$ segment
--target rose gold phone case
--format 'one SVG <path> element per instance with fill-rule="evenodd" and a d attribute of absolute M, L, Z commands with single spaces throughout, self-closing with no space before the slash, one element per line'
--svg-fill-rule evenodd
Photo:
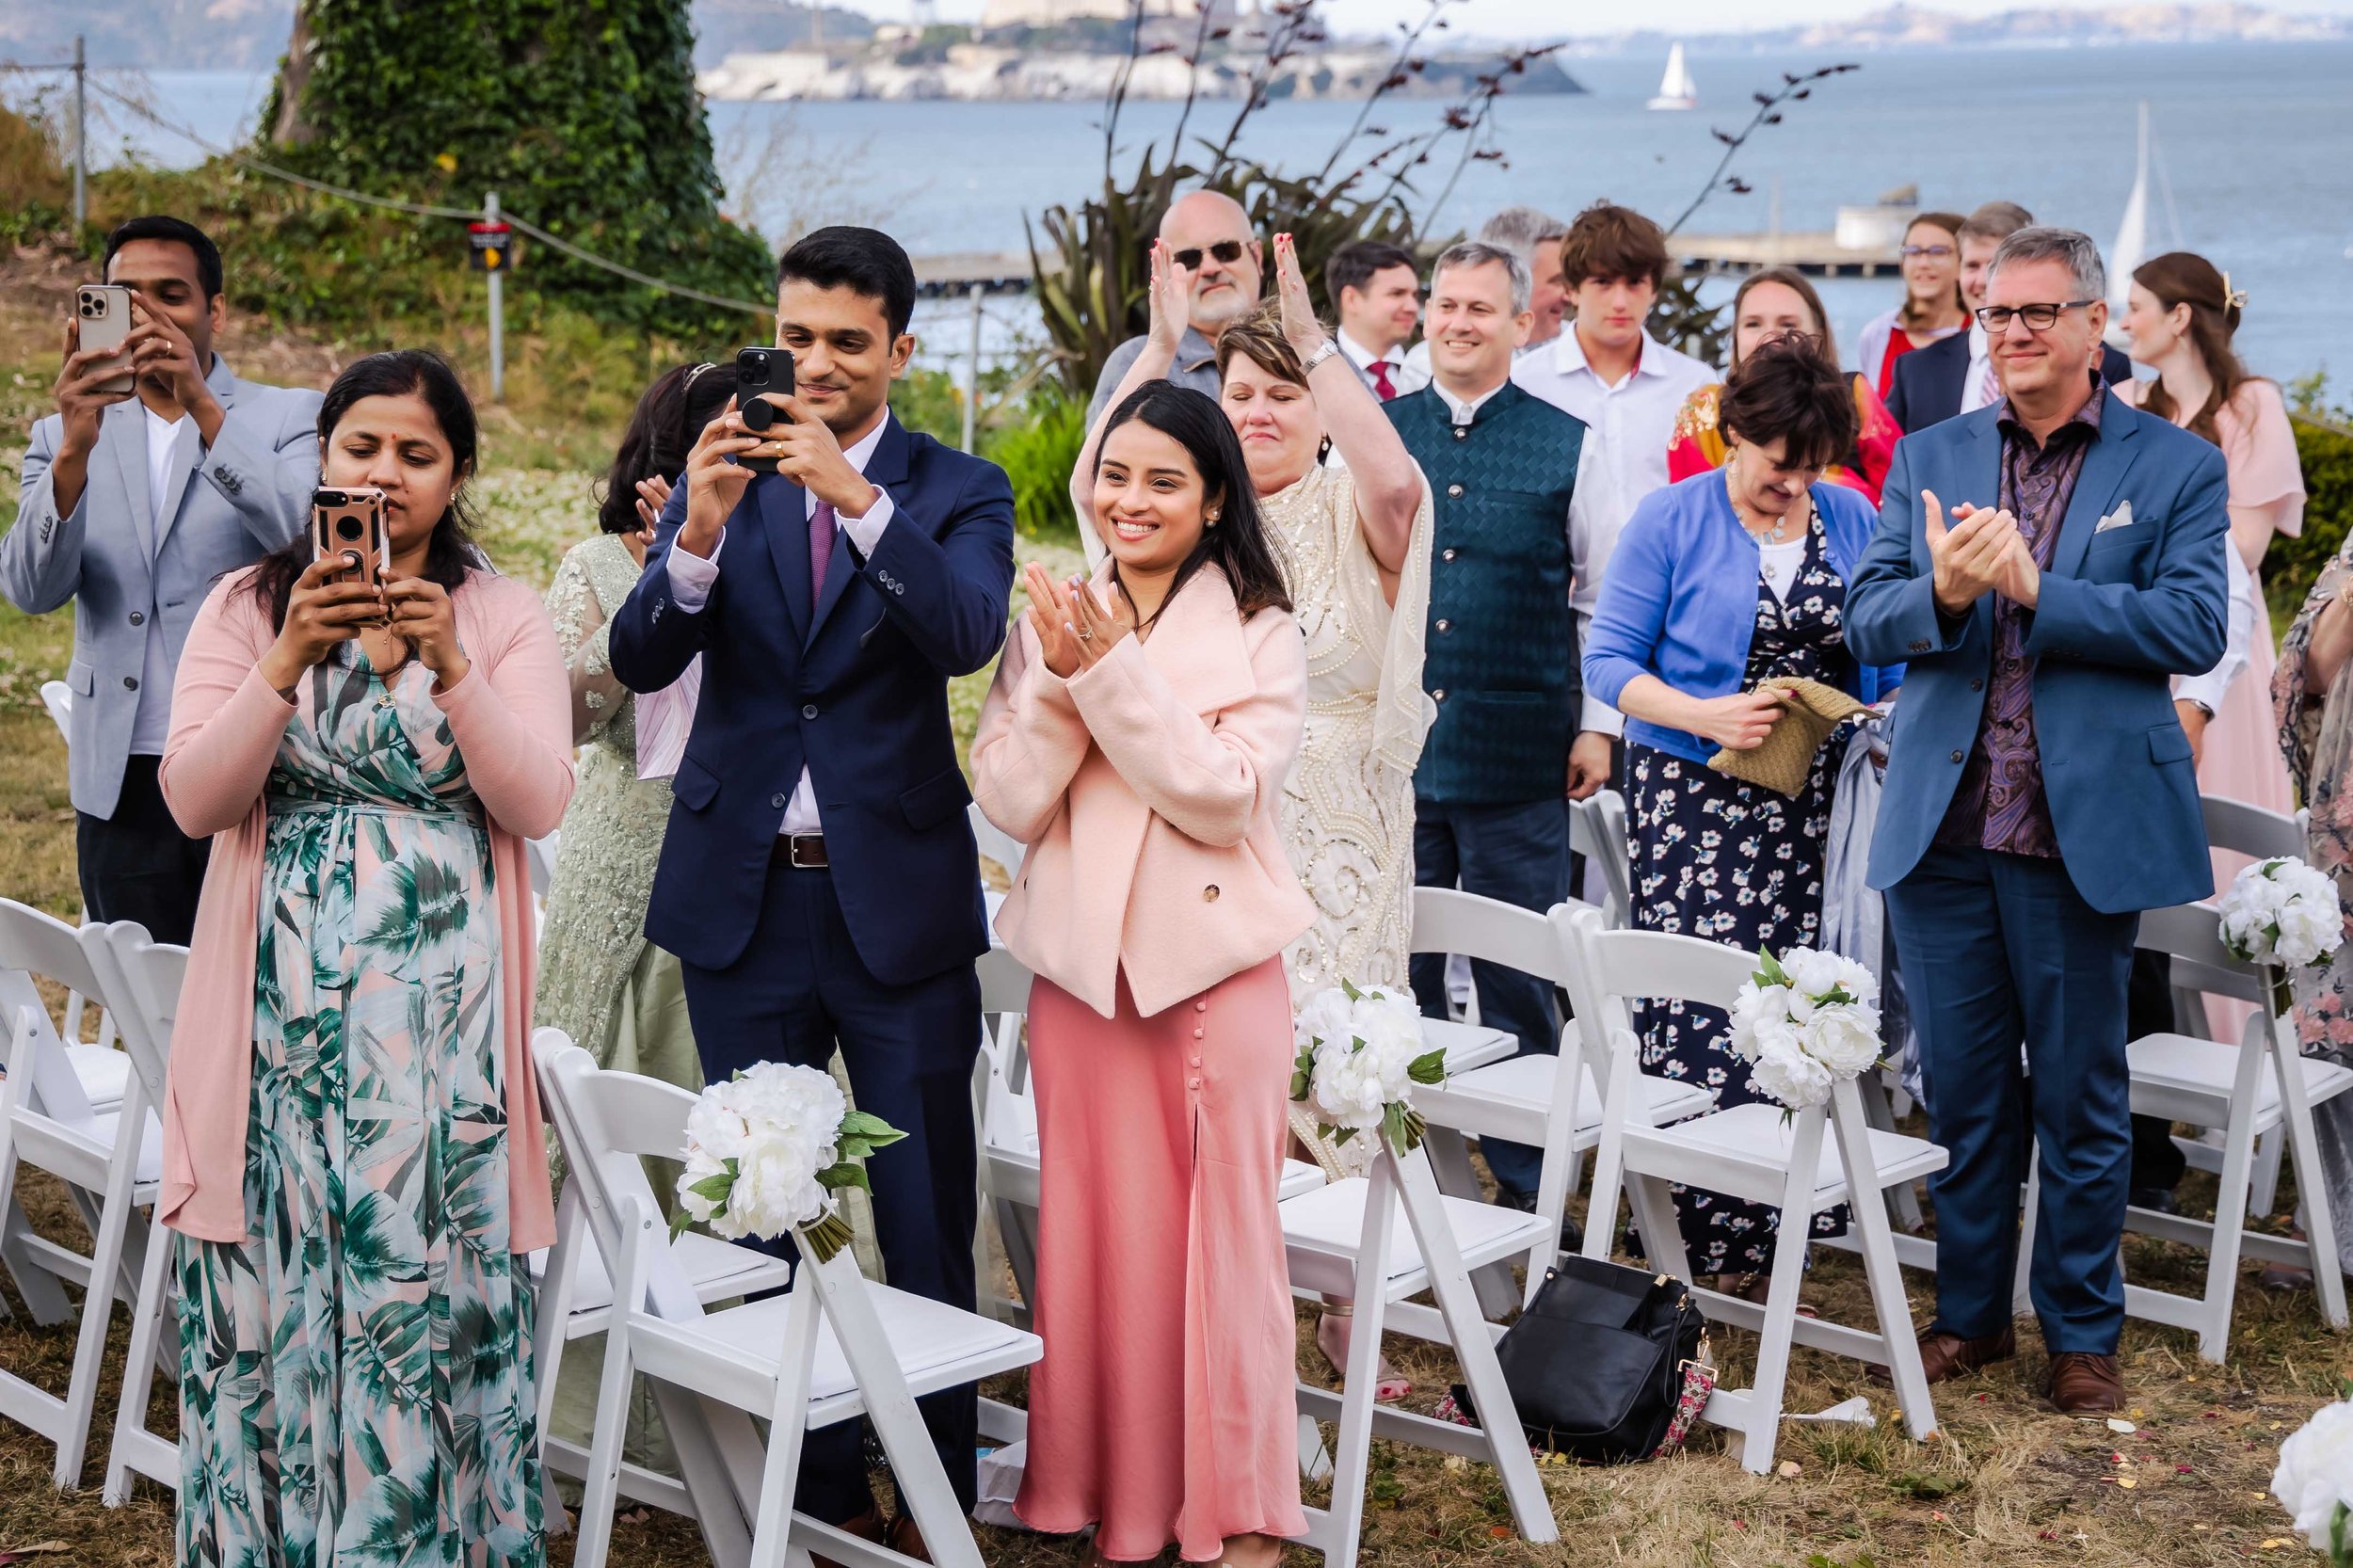
<path fill-rule="evenodd" d="M 79 328 L 78 346 L 82 351 L 120 349 L 131 329 L 130 290 L 120 285 L 85 284 L 77 286 L 75 307 Z M 121 373 L 99 384 L 99 391 L 127 393 L 135 389 L 135 379 L 126 363 Z"/>
<path fill-rule="evenodd" d="M 314 561 L 343 555 L 357 555 L 354 568 L 331 574 L 328 581 L 381 584 L 388 545 L 383 491 L 373 488 L 322 488 L 314 491 L 312 513 L 312 538 Z"/>

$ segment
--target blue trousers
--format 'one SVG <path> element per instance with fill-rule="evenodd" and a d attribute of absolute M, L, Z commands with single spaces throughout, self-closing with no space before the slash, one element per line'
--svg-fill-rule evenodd
<path fill-rule="evenodd" d="M 769 872 L 759 923 L 742 958 L 723 970 L 681 965 L 689 1011 L 707 1080 L 716 1081 L 762 1060 L 824 1068 L 840 1045 L 858 1109 L 879 1116 L 907 1135 L 869 1160 L 874 1222 L 889 1285 L 970 1311 L 975 1305 L 976 1146 L 970 1084 L 980 1034 L 980 984 L 968 962 L 910 985 L 886 986 L 861 962 L 844 923 L 829 872 L 777 867 Z M 795 1506 L 822 1521 L 847 1522 L 873 1506 L 863 1453 L 864 1421 L 848 1421 L 808 1433 Z M 966 1386 L 918 1401 L 952 1485 L 968 1512 L 976 1496 L 977 1394 Z M 767 1249 L 789 1256 L 789 1239 Z"/>
<path fill-rule="evenodd" d="M 1938 1231 L 1938 1329 L 1973 1338 L 1996 1333 L 2011 1321 L 2021 1195 L 2030 1138 L 2039 1145 L 2041 1194 L 2028 1283 L 2048 1352 L 2116 1352 L 2125 1304 L 2119 1255 L 2132 1165 L 2125 1003 L 2138 915 L 2099 913 L 2084 903 L 2058 859 L 1934 845 L 1885 898 L 1921 1045 L 1931 1133 L 1951 1162 L 1932 1182 Z"/>
<path fill-rule="evenodd" d="M 1415 842 L 1417 885 L 1449 888 L 1543 912 L 1569 897 L 1570 836 L 1568 808 L 1564 797 L 1530 803 L 1498 806 L 1450 806 L 1417 800 Z M 1546 981 L 1476 959 L 1472 967 L 1482 1024 L 1513 1032 L 1519 1041 L 1518 1054 L 1557 1054 L 1561 1023 L 1553 987 Z M 1509 1192 L 1532 1195 L 1539 1187 L 1542 1149 L 1497 1139 L 1481 1139 L 1481 1151 L 1499 1185 Z M 1444 954 L 1422 954 L 1411 959 L 1410 980 L 1425 1016 L 1448 1017 Z"/>

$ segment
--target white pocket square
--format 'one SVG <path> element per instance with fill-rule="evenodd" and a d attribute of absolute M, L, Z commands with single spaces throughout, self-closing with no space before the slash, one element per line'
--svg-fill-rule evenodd
<path fill-rule="evenodd" d="M 2100 520 L 2095 529 L 2095 535 L 2130 526 L 2135 522 L 2129 501 L 2121 503 L 2115 511 Z"/>

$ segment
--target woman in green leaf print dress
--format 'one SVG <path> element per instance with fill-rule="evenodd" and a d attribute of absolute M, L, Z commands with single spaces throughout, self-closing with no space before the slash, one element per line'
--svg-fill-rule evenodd
<path fill-rule="evenodd" d="M 220 584 L 194 625 L 178 678 L 163 789 L 185 831 L 216 834 L 172 1060 L 162 1214 L 178 1240 L 182 1416 L 177 1561 L 296 1568 L 540 1563 L 543 1560 L 527 1272 L 520 1254 L 550 1240 L 544 1146 L 526 1054 L 533 952 L 521 841 L 554 825 L 572 790 L 568 690 L 553 632 L 530 589 L 491 573 L 470 544 L 460 488 L 474 465 L 474 415 L 453 372 L 429 353 L 403 352 L 360 360 L 329 389 L 320 414 L 323 484 L 385 491 L 391 545 L 383 586 L 332 583 L 303 543 Z"/>

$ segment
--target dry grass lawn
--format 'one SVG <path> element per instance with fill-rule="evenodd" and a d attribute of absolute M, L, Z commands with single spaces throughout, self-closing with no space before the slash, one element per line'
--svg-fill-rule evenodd
<path fill-rule="evenodd" d="M 2279 1443 L 2353 1371 L 2353 1343 L 2324 1331 L 2309 1294 L 2266 1292 L 2249 1269 L 2241 1284 L 2238 1327 L 2227 1365 L 2201 1364 L 2189 1335 L 2133 1323 L 2123 1343 L 2134 1433 L 2051 1414 L 2037 1397 L 2043 1359 L 2032 1336 L 2018 1362 L 1937 1391 L 1942 1431 L 1926 1444 L 1905 1437 L 1888 1399 L 1849 1365 L 1801 1352 L 1792 1375 L 1789 1408 L 1814 1411 L 1863 1393 L 1881 1419 L 1876 1429 L 1790 1423 L 1779 1449 L 1797 1473 L 1762 1480 L 1742 1473 L 1705 1428 L 1686 1453 L 1664 1463 L 1604 1470 L 1549 1467 L 1544 1473 L 1564 1544 L 1537 1548 L 1513 1539 L 1499 1487 L 1484 1468 L 1394 1446 L 1375 1451 L 1365 1559 L 1395 1568 L 1433 1568 L 1471 1559 L 1495 1564 L 1583 1562 L 1710 1568 L 1864 1568 L 1867 1565 L 2202 1564 L 2307 1558 L 2265 1488 Z M 72 629 L 63 615 L 34 622 L 0 607 L 0 891 L 70 917 L 77 910 L 63 747 L 34 696 L 38 682 L 62 669 Z M 170 1496 L 143 1483 L 129 1508 L 109 1512 L 97 1501 L 110 1419 L 102 1409 L 81 1493 L 50 1489 L 51 1450 L 23 1431 L 0 1422 L 0 1554 L 55 1541 L 63 1554 L 36 1560 L 136 1568 L 171 1562 Z M 0 261 L 0 526 L 14 515 L 14 440 L 46 401 L 56 297 L 71 271 Z M 564 541 L 588 526 L 583 474 L 494 471 L 493 549 L 524 574 L 543 579 Z M 0 1332 L 0 1366 L 62 1391 L 72 1351 L 72 1327 L 32 1328 L 11 1288 Z M 663 1519 L 620 1527 L 614 1560 L 635 1568 L 684 1568 L 706 1560 L 691 1527 Z M 1813 1272 L 1808 1297 L 1827 1317 L 1867 1323 L 1868 1303 L 1853 1260 L 1832 1253 Z M 333 352 L 274 338 L 223 345 L 244 366 L 289 379 L 328 369 Z M 988 1560 L 1015 1568 L 1080 1562 L 1076 1543 L 991 1530 L 982 1544 Z M 1389 1352 L 1417 1384 L 1408 1404 L 1426 1411 L 1454 1375 L 1444 1352 L 1392 1337 Z M 2201 1263 L 2181 1249 L 2136 1242 L 2127 1259 L 2136 1279 L 2193 1289 Z M 87 1244 L 56 1187 L 35 1177 L 24 1193 L 38 1224 L 58 1238 Z M 1753 1340 L 1723 1333 L 1715 1345 L 1731 1383 L 1743 1382 Z M 159 1385 L 150 1422 L 168 1431 L 175 1416 L 171 1390 Z M 127 1323 L 118 1308 L 108 1389 L 118 1384 Z M 1302 1367 L 1322 1372 L 1302 1317 Z M 1914 1279 L 1913 1311 L 1929 1311 L 1926 1279 Z M 556 1540 L 550 1559 L 568 1563 L 568 1542 Z M 1018 1401 L 1019 1379 L 995 1391 Z"/>

